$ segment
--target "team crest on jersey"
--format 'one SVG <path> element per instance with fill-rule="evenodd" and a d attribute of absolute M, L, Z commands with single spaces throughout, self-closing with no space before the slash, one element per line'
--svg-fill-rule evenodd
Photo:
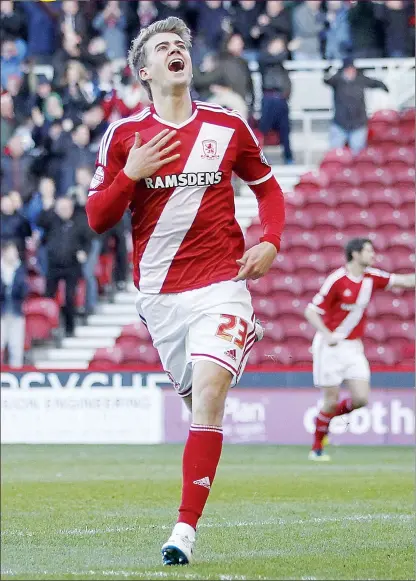
<path fill-rule="evenodd" d="M 93 189 L 103 183 L 104 179 L 104 171 L 103 167 L 99 166 L 96 170 L 94 175 L 91 181 L 90 188 L 91 189 Z"/>
<path fill-rule="evenodd" d="M 211 160 L 220 158 L 219 157 L 217 153 L 217 142 L 214 140 L 203 140 L 202 143 L 203 148 L 203 152 L 202 159 L 207 159 Z"/>

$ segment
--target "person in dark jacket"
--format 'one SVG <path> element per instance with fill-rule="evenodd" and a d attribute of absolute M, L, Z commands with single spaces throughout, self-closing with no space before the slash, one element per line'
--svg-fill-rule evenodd
<path fill-rule="evenodd" d="M 267 134 L 271 130 L 276 130 L 279 134 L 284 150 L 285 163 L 289 164 L 293 163 L 293 157 L 290 144 L 290 132 L 289 109 L 288 101 L 291 91 L 291 83 L 288 71 L 284 67 L 283 62 L 287 56 L 284 40 L 280 37 L 269 40 L 266 50 L 262 51 L 259 56 L 259 66 L 262 77 L 263 89 L 262 114 L 259 125 L 259 129 L 263 134 Z"/>
<path fill-rule="evenodd" d="M 348 14 L 351 36 L 351 44 L 354 58 L 382 58 L 382 27 L 375 17 L 374 6 L 373 2 L 369 1 L 355 0 L 351 0 Z"/>
<path fill-rule="evenodd" d="M 244 41 L 245 53 L 245 57 L 249 60 L 256 60 L 258 45 L 258 39 L 253 37 L 251 33 L 252 29 L 256 26 L 258 18 L 262 10 L 262 3 L 254 0 L 239 0 L 237 4 L 231 8 L 231 23 L 232 31 L 241 35 Z"/>
<path fill-rule="evenodd" d="M 292 20 L 290 10 L 284 6 L 283 0 L 267 0 L 265 7 L 265 13 L 260 14 L 255 25 L 252 30 L 251 33 L 254 38 L 259 38 L 262 48 L 266 47 L 269 40 L 278 37 L 282 38 L 287 46 L 292 36 Z"/>
<path fill-rule="evenodd" d="M 61 197 L 56 200 L 54 208 L 45 206 L 37 221 L 39 227 L 44 229 L 44 238 L 47 250 L 48 271 L 46 291 L 46 296 L 54 298 L 56 294 L 60 280 L 64 280 L 66 284 L 66 299 L 63 311 L 67 336 L 73 335 L 75 318 L 75 295 L 77 283 L 81 275 L 81 266 L 87 259 L 91 237 L 85 222 L 78 223 L 73 219 L 74 209 L 73 200 L 67 197 Z"/>
<path fill-rule="evenodd" d="M 409 42 L 408 25 L 408 10 L 404 0 L 387 0 L 386 2 L 374 3 L 374 12 L 375 16 L 380 22 L 383 29 L 384 35 L 385 56 L 391 58 L 398 58 L 410 56 L 408 49 Z"/>
<path fill-rule="evenodd" d="M 20 261 L 17 246 L 13 241 L 2 242 L 1 255 L 1 271 L 0 294 L 1 320 L 1 352 L 3 353 L 6 346 L 8 346 L 9 358 L 9 366 L 19 368 L 23 366 L 24 358 L 25 328 L 25 319 L 23 313 L 23 302 L 28 293 L 28 287 L 26 279 L 27 274 L 24 264 Z"/>
<path fill-rule="evenodd" d="M 0 234 L 2 243 L 11 241 L 14 242 L 18 249 L 21 259 L 24 259 L 26 237 L 27 238 L 31 236 L 32 232 L 30 224 L 21 212 L 14 207 L 13 198 L 9 195 L 5 195 L 1 197 L 0 232 Z"/>
<path fill-rule="evenodd" d="M 324 77 L 324 82 L 333 88 L 334 94 L 334 117 L 330 132 L 330 148 L 343 147 L 347 142 L 353 153 L 357 154 L 366 147 L 367 139 L 367 118 L 364 92 L 366 88 L 379 88 L 388 92 L 387 86 L 381 81 L 367 77 L 361 72 L 355 68 L 353 59 L 349 57 L 344 59 L 342 69 L 330 77 L 328 68 Z"/>

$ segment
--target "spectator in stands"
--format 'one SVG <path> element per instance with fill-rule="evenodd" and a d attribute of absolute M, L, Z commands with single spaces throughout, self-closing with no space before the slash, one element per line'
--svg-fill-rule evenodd
<path fill-rule="evenodd" d="M 83 123 L 75 125 L 70 133 L 71 137 L 69 143 L 65 135 L 62 139 L 62 145 L 65 149 L 63 160 L 63 165 L 61 172 L 60 193 L 66 194 L 70 187 L 74 185 L 76 168 L 82 165 L 86 165 L 93 167 L 95 162 L 96 154 L 91 148 L 90 143 L 90 129 Z"/>
<path fill-rule="evenodd" d="M 38 226 L 38 219 L 44 208 L 53 206 L 55 202 L 55 196 L 56 188 L 55 183 L 50 177 L 42 177 L 39 182 L 38 191 L 34 193 L 29 202 L 23 207 L 23 212 L 30 224 L 32 231 L 32 243 L 37 252 L 37 260 L 39 268 L 44 277 L 47 275 L 47 252 L 44 240 L 44 234 L 43 229 Z"/>
<path fill-rule="evenodd" d="M 80 3 L 76 0 L 63 0 L 62 5 L 62 12 L 60 16 L 60 30 L 63 35 L 72 34 L 78 35 L 82 38 L 85 38 L 87 34 L 87 25 L 85 17 L 80 8 Z"/>
<path fill-rule="evenodd" d="M 194 84 L 196 89 L 205 98 L 231 109 L 235 109 L 247 120 L 250 108 L 253 102 L 253 88 L 251 74 L 247 62 L 243 57 L 244 47 L 244 42 L 241 34 L 232 34 L 227 40 L 223 49 L 216 58 L 210 55 L 204 60 L 201 71 L 195 67 L 194 72 Z"/>
<path fill-rule="evenodd" d="M 8 346 L 9 364 L 11 367 L 18 368 L 22 367 L 24 362 L 25 322 L 23 311 L 23 302 L 28 293 L 28 286 L 26 280 L 27 273 L 24 264 L 20 259 L 18 250 L 16 244 L 12 241 L 2 242 L 1 251 L 1 271 L 0 294 L 1 316 L 1 327 L 0 331 L 1 341 L 1 351 L 3 356 L 5 347 Z"/>
<path fill-rule="evenodd" d="M 85 315 L 89 315 L 93 313 L 96 307 L 98 300 L 98 287 L 97 280 L 95 276 L 95 270 L 98 263 L 104 237 L 104 235 L 98 235 L 89 229 L 86 216 L 85 207 L 88 195 L 88 191 L 93 177 L 93 172 L 91 168 L 87 166 L 81 166 L 76 169 L 75 184 L 70 190 L 68 194 L 73 200 L 75 205 L 74 210 L 74 220 L 78 223 L 83 223 L 86 228 L 90 231 L 91 244 L 86 261 L 82 265 L 82 273 L 86 283 Z"/>
<path fill-rule="evenodd" d="M 206 51 L 215 52 L 223 42 L 225 32 L 230 30 L 229 14 L 222 4 L 221 0 L 208 0 L 205 2 L 199 2 L 196 4 L 197 14 L 197 36 L 202 42 Z"/>
<path fill-rule="evenodd" d="M 57 22 L 59 15 L 60 6 L 58 4 L 41 2 L 22 2 L 21 5 L 26 14 L 28 28 L 27 33 L 28 59 L 39 64 L 51 62 L 51 58 L 56 49 L 58 37 L 57 32 Z"/>
<path fill-rule="evenodd" d="M 151 4 L 157 9 L 157 14 L 154 19 L 162 20 L 171 16 L 180 18 L 184 18 L 185 12 L 180 0 L 160 0 Z M 144 12 L 139 12 L 141 19 L 141 25 L 144 26 L 142 21 Z M 151 12 L 148 8 L 148 13 L 151 14 Z"/>
<path fill-rule="evenodd" d="M 22 64 L 26 55 L 26 43 L 21 39 L 7 39 L 7 37 L 2 39 L 1 46 L 1 84 L 3 88 L 7 87 L 8 81 L 12 75 L 23 76 L 23 71 Z"/>
<path fill-rule="evenodd" d="M 378 58 L 382 57 L 382 30 L 379 22 L 375 19 L 374 6 L 372 2 L 351 0 L 348 15 L 351 35 L 352 55 L 355 58 Z"/>
<path fill-rule="evenodd" d="M 90 69 L 94 73 L 98 72 L 98 68 L 103 64 L 109 62 L 107 55 L 107 45 L 104 39 L 99 36 L 95 36 L 89 40 L 86 49 L 85 53 L 83 55 L 83 59 L 85 63 Z"/>
<path fill-rule="evenodd" d="M 0 3 L 0 25 L 1 37 L 3 38 L 7 36 L 12 39 L 24 39 L 26 36 L 26 24 L 24 15 L 18 2 L 16 3 L 12 0 L 2 0 Z"/>
<path fill-rule="evenodd" d="M 244 56 L 247 60 L 256 60 L 258 52 L 258 39 L 252 37 L 252 30 L 256 27 L 258 19 L 262 9 L 262 3 L 251 0 L 239 0 L 237 4 L 232 8 L 231 15 L 231 23 L 232 31 L 241 35 L 245 47 Z"/>
<path fill-rule="evenodd" d="M 81 48 L 82 37 L 74 32 L 67 32 L 62 38 L 62 45 L 56 52 L 52 60 L 52 63 L 54 71 L 54 83 L 57 85 L 62 85 L 62 75 L 66 68 L 66 66 L 69 60 L 86 59 L 85 52 Z"/>
<path fill-rule="evenodd" d="M 408 49 L 408 12 L 404 1 L 400 0 L 388 0 L 384 2 L 373 2 L 375 17 L 380 21 L 384 34 L 385 56 L 392 58 L 397 58 L 409 56 Z"/>
<path fill-rule="evenodd" d="M 8 82 L 6 87 L 7 93 L 12 97 L 14 116 L 17 124 L 21 126 L 26 124 L 30 117 L 31 104 L 30 95 L 30 91 L 28 81 L 28 75 L 18 76 L 20 75 L 12 75 L 8 78 Z"/>
<path fill-rule="evenodd" d="M 381 81 L 367 77 L 354 66 L 354 60 L 350 57 L 344 59 L 342 69 L 333 75 L 329 75 L 330 68 L 326 69 L 326 73 L 323 81 L 334 89 L 334 119 L 330 131 L 330 148 L 339 148 L 348 143 L 353 153 L 357 154 L 366 147 L 367 139 L 367 120 L 364 90 L 368 88 L 379 88 L 388 92 L 387 86 Z"/>
<path fill-rule="evenodd" d="M 91 104 L 89 108 L 82 113 L 82 122 L 90 130 L 90 148 L 92 152 L 97 152 L 102 138 L 108 126 L 108 122 L 106 121 L 104 111 L 100 103 L 96 102 Z"/>
<path fill-rule="evenodd" d="M 1 196 L 0 230 L 1 242 L 11 241 L 15 243 L 22 260 L 24 260 L 26 238 L 31 237 L 31 228 L 29 223 L 21 211 L 17 208 L 14 200 L 15 197 L 9 194 Z"/>
<path fill-rule="evenodd" d="M 69 60 L 67 63 L 63 79 L 62 78 L 60 92 L 61 92 L 65 114 L 73 120 L 79 120 L 79 113 L 88 108 L 95 101 L 94 86 L 87 70 L 82 63 L 77 60 Z"/>
<path fill-rule="evenodd" d="M 346 3 L 341 0 L 328 0 L 325 21 L 324 39 L 325 43 L 325 58 L 329 60 L 334 59 L 345 59 L 351 50 L 351 40 L 350 27 L 348 17 L 348 7 Z"/>
<path fill-rule="evenodd" d="M 284 39 L 278 37 L 270 39 L 265 50 L 260 53 L 259 60 L 259 64 L 263 85 L 263 92 L 262 113 L 259 125 L 260 131 L 265 134 L 272 130 L 278 131 L 284 150 L 284 158 L 286 164 L 293 164 L 293 156 L 290 145 L 290 132 L 289 109 L 288 101 L 290 97 L 291 89 L 291 83 L 288 71 L 284 67 L 283 62 L 287 57 L 287 53 Z"/>
<path fill-rule="evenodd" d="M 316 60 L 321 58 L 320 43 L 320 35 L 323 29 L 323 21 L 320 9 L 321 2 L 318 0 L 306 0 L 302 3 L 299 3 L 293 10 L 292 17 L 293 15 L 293 40 L 289 47 L 295 60 Z"/>
<path fill-rule="evenodd" d="M 1 93 L 1 121 L 0 126 L 1 152 L 3 150 L 12 136 L 17 126 L 17 122 L 15 117 L 14 106 L 13 100 L 11 96 L 8 92 Z"/>
<path fill-rule="evenodd" d="M 6 192 L 12 190 L 16 190 L 20 192 L 24 200 L 27 200 L 34 189 L 34 179 L 32 170 L 33 166 L 33 158 L 25 148 L 27 146 L 25 138 L 23 134 L 16 132 L 9 140 L 1 156 L 1 166 L 2 170 L 1 187 L 1 192 Z"/>
<path fill-rule="evenodd" d="M 72 199 L 68 197 L 62 197 L 57 199 L 54 207 L 44 203 L 44 208 L 38 219 L 38 226 L 43 228 L 47 251 L 48 271 L 47 278 L 46 297 L 55 298 L 60 279 L 65 281 L 66 288 L 65 297 L 65 306 L 63 310 L 66 335 L 73 336 L 75 320 L 75 295 L 77 283 L 81 275 L 81 265 L 87 260 L 90 244 L 90 233 L 84 223 L 78 223 L 73 219 L 74 209 L 74 204 Z"/>
<path fill-rule="evenodd" d="M 267 45 L 268 41 L 274 38 L 279 37 L 283 40 L 286 46 L 292 38 L 292 20 L 290 11 L 284 6 L 283 0 L 269 0 L 266 2 L 265 13 L 261 13 L 258 17 L 257 22 L 251 31 L 252 37 L 260 39 L 260 43 L 263 48 Z"/>
<path fill-rule="evenodd" d="M 126 28 L 126 19 L 119 5 L 119 2 L 115 0 L 109 0 L 105 6 L 104 10 L 95 17 L 92 24 L 95 30 L 103 36 L 107 46 L 106 53 L 108 58 L 112 60 L 117 59 L 126 59 L 127 38 L 125 30 Z"/>

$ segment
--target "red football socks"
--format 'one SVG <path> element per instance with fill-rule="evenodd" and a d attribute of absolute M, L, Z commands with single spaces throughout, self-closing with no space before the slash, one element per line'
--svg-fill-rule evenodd
<path fill-rule="evenodd" d="M 328 434 L 330 421 L 334 417 L 343 415 L 351 412 L 353 409 L 352 398 L 347 398 L 338 403 L 334 413 L 330 414 L 322 411 L 320 411 L 316 419 L 316 425 L 315 436 L 313 445 L 312 450 L 318 450 L 322 449 L 322 442 L 324 437 Z"/>
<path fill-rule="evenodd" d="M 178 522 L 187 523 L 195 529 L 205 505 L 213 482 L 222 451 L 223 432 L 221 427 L 192 424 L 184 450 L 183 459 L 183 474 L 182 499 L 179 511 Z"/>

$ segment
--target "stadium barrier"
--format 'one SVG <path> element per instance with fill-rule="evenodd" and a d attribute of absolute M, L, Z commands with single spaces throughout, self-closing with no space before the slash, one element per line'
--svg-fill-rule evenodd
<path fill-rule="evenodd" d="M 25 370 L 20 372 L 6 371 L 1 372 L 1 407 L 2 443 L 19 443 L 152 444 L 166 442 L 183 442 L 187 435 L 190 419 L 188 411 L 171 387 L 165 373 L 147 368 L 136 371 L 69 371 Z M 313 388 L 310 370 L 301 371 L 288 368 L 282 371 L 265 371 L 252 368 L 243 377 L 241 385 L 230 392 L 226 405 L 224 428 L 225 441 L 229 443 L 256 443 L 309 445 L 314 427 L 313 423 L 319 404 L 320 393 Z M 331 442 L 335 445 L 413 445 L 415 429 L 413 373 L 392 371 L 373 373 L 373 387 L 368 406 L 349 415 L 337 418 L 331 424 Z"/>

